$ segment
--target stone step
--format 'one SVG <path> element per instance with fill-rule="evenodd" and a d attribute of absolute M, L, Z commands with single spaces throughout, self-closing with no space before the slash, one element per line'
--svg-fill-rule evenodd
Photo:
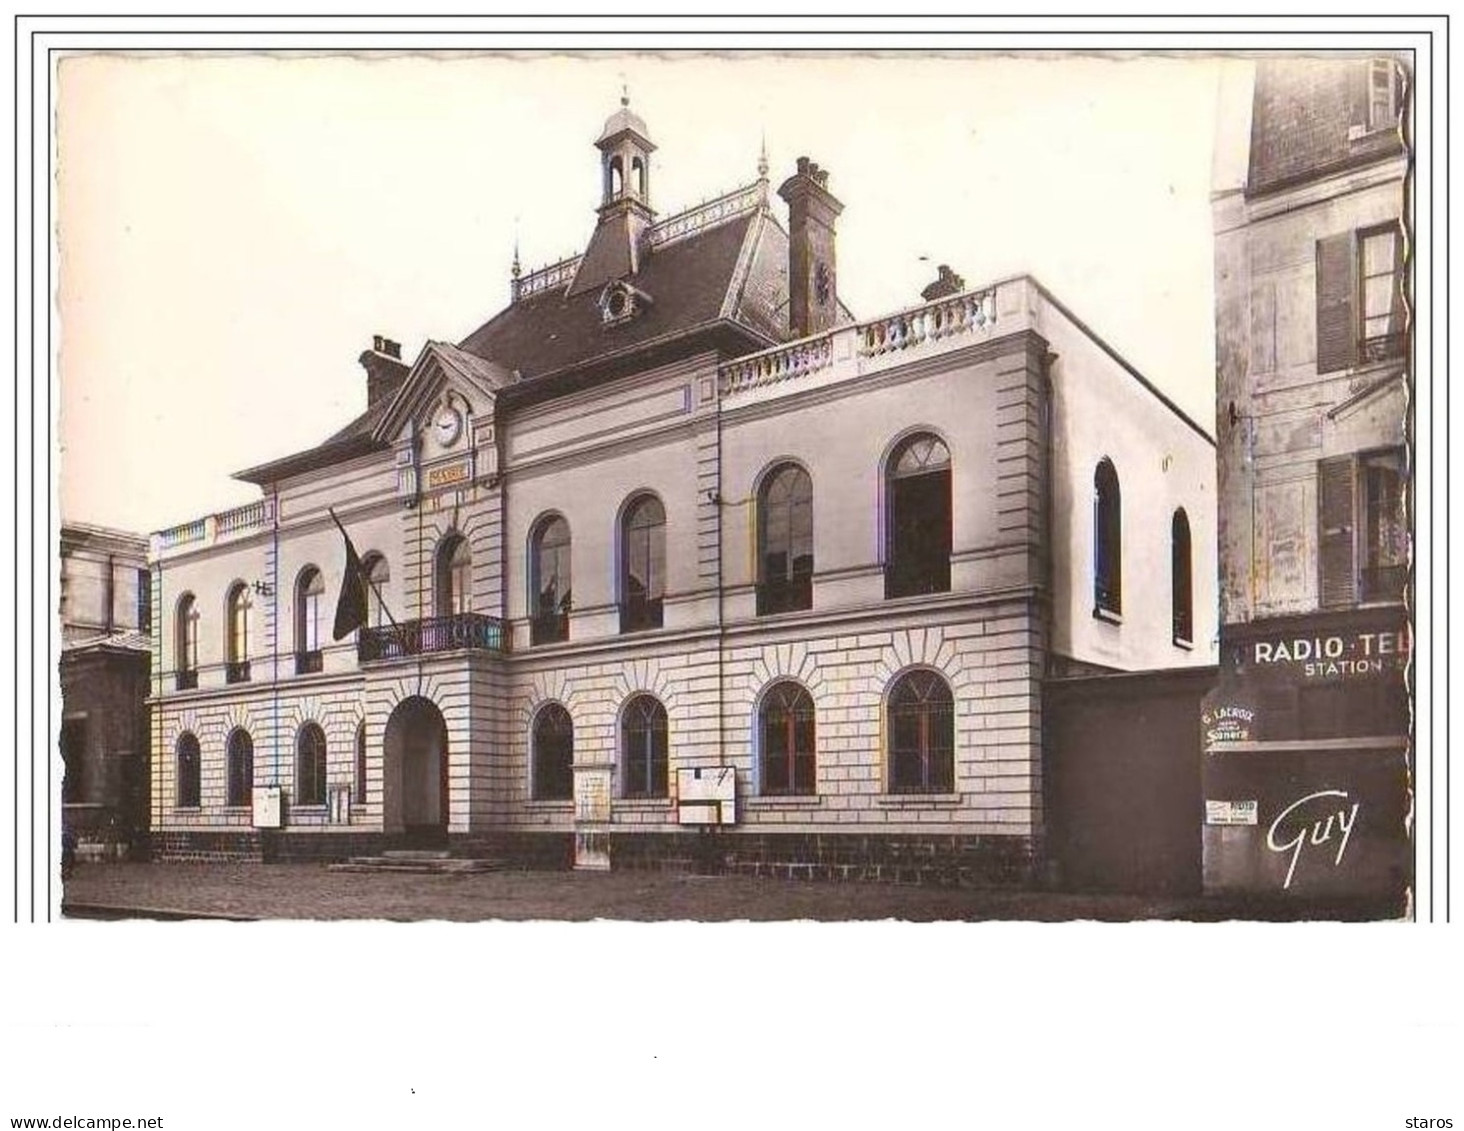
<path fill-rule="evenodd" d="M 375 857 L 354 857 L 345 862 L 328 865 L 328 871 L 344 873 L 382 873 L 435 875 L 452 875 L 500 871 L 503 867 L 502 861 L 479 858 L 450 858 L 445 853 L 439 856 L 423 857 L 406 857 L 390 855 Z"/>

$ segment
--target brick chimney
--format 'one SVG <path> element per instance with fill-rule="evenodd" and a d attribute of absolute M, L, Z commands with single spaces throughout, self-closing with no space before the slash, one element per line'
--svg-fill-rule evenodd
<path fill-rule="evenodd" d="M 836 323 L 838 310 L 834 223 L 844 207 L 827 189 L 828 173 L 806 157 L 798 157 L 796 174 L 781 185 L 778 191 L 789 207 L 790 244 L 789 249 L 789 309 L 790 327 L 794 337 L 802 337 L 828 330 Z"/>
<path fill-rule="evenodd" d="M 401 348 L 398 342 L 376 335 L 371 349 L 362 352 L 358 360 L 367 373 L 368 397 L 368 407 L 375 406 L 378 402 L 395 394 L 407 377 L 410 368 L 401 361 Z"/>
<path fill-rule="evenodd" d="M 941 264 L 938 268 L 938 276 L 936 280 L 924 288 L 921 292 L 921 297 L 928 302 L 960 293 L 965 290 L 965 281 L 947 265 Z"/>

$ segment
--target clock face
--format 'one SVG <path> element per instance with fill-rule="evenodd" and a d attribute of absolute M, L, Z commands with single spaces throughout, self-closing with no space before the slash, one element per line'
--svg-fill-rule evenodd
<path fill-rule="evenodd" d="M 434 422 L 437 437 L 440 443 L 446 446 L 453 444 L 460 434 L 462 427 L 462 416 L 455 408 L 445 407 L 438 412 Z"/>

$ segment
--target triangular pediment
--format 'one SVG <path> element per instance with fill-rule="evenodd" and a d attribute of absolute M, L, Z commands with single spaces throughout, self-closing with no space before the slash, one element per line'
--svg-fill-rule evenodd
<path fill-rule="evenodd" d="M 423 348 L 407 377 L 373 431 L 373 440 L 390 444 L 427 429 L 436 410 L 443 405 L 458 404 L 465 413 L 480 420 L 491 419 L 498 390 L 514 381 L 513 375 L 502 367 L 467 352 L 449 343 L 429 341 Z"/>

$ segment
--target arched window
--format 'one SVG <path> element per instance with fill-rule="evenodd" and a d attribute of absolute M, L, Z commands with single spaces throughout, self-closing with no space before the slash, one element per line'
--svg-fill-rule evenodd
<path fill-rule="evenodd" d="M 253 747 L 251 735 L 242 728 L 236 728 L 230 733 L 226 746 L 226 805 L 230 807 L 246 807 L 252 805 L 253 777 Z"/>
<path fill-rule="evenodd" d="M 930 434 L 919 434 L 908 438 L 892 453 L 887 467 L 885 496 L 888 513 L 886 528 L 886 597 L 900 597 L 950 591 L 950 557 L 952 542 L 952 504 L 951 463 L 948 449 L 938 437 Z"/>
<path fill-rule="evenodd" d="M 816 794 L 816 740 L 814 706 L 809 691 L 794 681 L 782 681 L 773 685 L 763 697 L 759 714 L 760 764 L 760 793 L 769 794 Z"/>
<path fill-rule="evenodd" d="M 1186 512 L 1180 507 L 1173 514 L 1171 546 L 1173 637 L 1175 643 L 1188 645 L 1194 643 L 1191 532 Z"/>
<path fill-rule="evenodd" d="M 621 746 L 624 777 L 624 796 L 662 798 L 668 796 L 668 719 L 664 706 L 652 695 L 642 694 L 632 698 L 625 706 L 621 722 Z"/>
<path fill-rule="evenodd" d="M 637 499 L 626 509 L 622 524 L 622 589 L 620 611 L 622 633 L 662 627 L 665 565 L 665 511 L 656 496 L 646 495 Z"/>
<path fill-rule="evenodd" d="M 295 804 L 299 806 L 323 806 L 326 802 L 327 749 L 325 734 L 316 723 L 307 723 L 300 728 L 297 738 L 296 782 Z"/>
<path fill-rule="evenodd" d="M 532 728 L 532 796 L 534 800 L 570 800 L 573 795 L 573 723 L 567 710 L 559 703 L 548 703 L 536 714 Z"/>
<path fill-rule="evenodd" d="M 299 575 L 296 585 L 296 674 L 319 672 L 323 669 L 323 646 L 325 590 L 324 579 L 320 569 L 309 565 Z"/>
<path fill-rule="evenodd" d="M 954 713 L 952 693 L 944 680 L 934 671 L 918 669 L 901 676 L 891 690 L 888 703 L 889 787 L 892 793 L 946 793 L 954 790 Z"/>
<path fill-rule="evenodd" d="M 367 756 L 366 727 L 364 721 L 358 725 L 355 738 L 355 767 L 353 801 L 358 805 L 365 805 L 367 793 Z"/>
<path fill-rule="evenodd" d="M 201 763 L 199 742 L 195 735 L 187 731 L 178 738 L 176 750 L 176 808 L 199 808 L 201 801 Z"/>
<path fill-rule="evenodd" d="M 1120 615 L 1122 590 L 1121 505 L 1119 480 L 1112 462 L 1105 457 L 1097 466 L 1094 477 L 1094 616 Z"/>
<path fill-rule="evenodd" d="M 757 596 L 757 615 L 811 608 L 811 581 L 813 573 L 813 506 L 811 480 L 807 472 L 794 464 L 783 464 L 766 478 L 759 493 L 758 506 L 759 581 Z"/>
<path fill-rule="evenodd" d="M 230 683 L 248 681 L 250 677 L 249 654 L 249 637 L 251 604 L 249 587 L 244 582 L 238 582 L 230 589 L 226 603 L 226 681 Z"/>
<path fill-rule="evenodd" d="M 367 623 L 370 627 L 379 628 L 390 623 L 385 602 L 389 600 L 387 588 L 391 576 L 386 558 L 378 553 L 369 553 L 362 563 L 362 572 L 366 579 Z"/>
<path fill-rule="evenodd" d="M 624 188 L 624 180 L 622 160 L 618 155 L 610 159 L 609 168 L 610 195 L 612 199 L 621 196 Z"/>
<path fill-rule="evenodd" d="M 539 644 L 567 640 L 569 635 L 569 614 L 571 607 L 571 540 L 569 524 L 562 516 L 552 515 L 540 520 L 531 538 L 531 574 L 530 578 L 532 609 L 531 644 Z"/>
<path fill-rule="evenodd" d="M 435 565 L 435 614 L 440 617 L 454 616 L 471 611 L 471 587 L 472 570 L 471 551 L 468 541 L 462 535 L 452 534 L 443 539 L 437 551 Z"/>
<path fill-rule="evenodd" d="M 194 594 L 186 593 L 178 599 L 175 626 L 175 656 L 177 687 L 179 691 L 197 687 L 198 655 L 198 615 Z"/>
<path fill-rule="evenodd" d="M 639 157 L 634 157 L 631 163 L 633 192 L 639 198 L 644 200 L 646 196 L 646 173 L 644 161 Z"/>

